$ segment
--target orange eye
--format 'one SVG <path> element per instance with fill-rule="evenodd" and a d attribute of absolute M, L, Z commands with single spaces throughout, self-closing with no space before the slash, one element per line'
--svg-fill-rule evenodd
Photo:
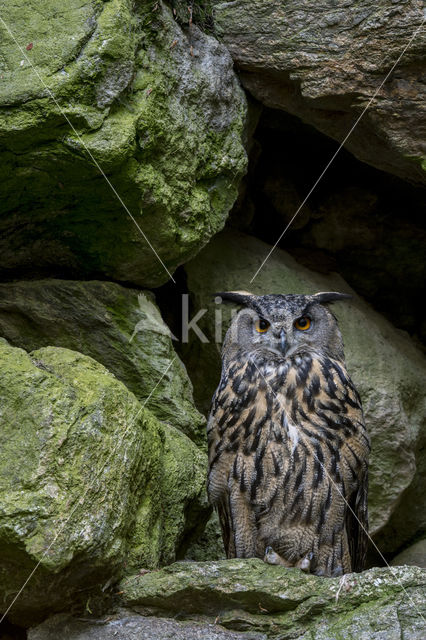
<path fill-rule="evenodd" d="M 302 316 L 295 321 L 294 325 L 296 329 L 304 331 L 310 328 L 311 324 L 311 319 L 307 316 Z"/>
<path fill-rule="evenodd" d="M 262 318 L 259 318 L 255 323 L 256 332 L 263 333 L 267 331 L 270 327 L 270 323 L 266 320 Z"/>

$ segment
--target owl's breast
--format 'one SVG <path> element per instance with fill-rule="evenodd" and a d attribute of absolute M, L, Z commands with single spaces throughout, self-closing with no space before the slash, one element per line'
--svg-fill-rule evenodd
<path fill-rule="evenodd" d="M 307 355 L 273 364 L 251 360 L 236 364 L 225 371 L 215 397 L 208 428 L 210 472 L 209 477 L 209 493 L 213 501 L 221 494 L 237 484 L 239 489 L 260 510 L 287 487 L 301 501 L 309 484 L 309 491 L 316 491 L 332 482 L 345 486 L 345 493 L 352 490 L 368 454 L 368 445 L 359 397 L 341 363 L 325 358 L 317 358 Z"/>

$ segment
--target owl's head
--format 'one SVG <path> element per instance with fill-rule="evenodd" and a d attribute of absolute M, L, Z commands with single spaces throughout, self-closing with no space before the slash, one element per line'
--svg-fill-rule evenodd
<path fill-rule="evenodd" d="M 235 349 L 246 350 L 252 354 L 258 354 L 268 357 L 283 359 L 299 353 L 311 352 L 344 361 L 342 337 L 335 317 L 328 308 L 328 304 L 352 297 L 347 294 L 332 292 L 325 292 L 309 295 L 281 295 L 273 294 L 260 296 L 245 292 L 233 291 L 216 294 L 226 301 L 234 302 L 242 307 L 233 320 L 224 340 L 224 354 Z"/>

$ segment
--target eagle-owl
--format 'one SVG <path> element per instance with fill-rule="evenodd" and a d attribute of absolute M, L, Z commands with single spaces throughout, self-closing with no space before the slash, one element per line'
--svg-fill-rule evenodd
<path fill-rule="evenodd" d="M 224 340 L 222 353 L 223 363 L 220 383 L 214 395 L 208 425 L 209 462 L 208 491 L 210 501 L 218 511 L 227 557 L 260 557 L 269 562 L 302 569 L 318 575 L 335 576 L 363 569 L 367 543 L 367 506 L 369 441 L 364 422 L 360 398 L 346 370 L 341 333 L 328 304 L 350 296 L 334 292 L 309 295 L 255 295 L 245 292 L 225 292 L 218 295 L 243 307 L 233 320 Z"/>

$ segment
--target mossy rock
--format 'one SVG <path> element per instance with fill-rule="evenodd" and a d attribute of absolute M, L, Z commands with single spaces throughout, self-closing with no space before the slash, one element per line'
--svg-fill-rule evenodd
<path fill-rule="evenodd" d="M 151 293 L 139 291 L 110 282 L 91 281 L 87 282 L 47 279 L 0 284 L 0 334 L 12 345 L 29 351 L 47 346 L 65 347 L 90 356 L 102 364 L 121 381 L 142 401 L 149 399 L 149 408 L 159 420 L 179 429 L 199 445 L 205 448 L 205 418 L 193 407 L 192 386 L 184 366 L 173 348 L 171 333 L 163 321 Z"/>
<path fill-rule="evenodd" d="M 0 381 L 0 592 L 1 610 L 6 610 L 35 567 L 35 573 L 13 604 L 9 614 L 11 620 L 24 625 L 43 619 L 49 613 L 65 609 L 77 598 L 86 597 L 112 583 L 129 568 L 136 570 L 135 559 L 144 567 L 154 568 L 167 561 L 174 560 L 186 534 L 210 514 L 205 502 L 205 479 L 206 457 L 185 435 L 160 422 L 112 375 L 101 365 L 91 358 L 67 349 L 47 347 L 28 354 L 0 339 L 0 363 L 2 374 Z M 146 519 L 153 525 L 148 533 L 137 527 L 142 505 Z M 187 486 L 170 483 L 177 477 L 186 478 Z M 133 553 L 137 536 L 138 554 Z"/>
<path fill-rule="evenodd" d="M 202 452 L 182 433 L 171 427 L 166 427 L 161 460 L 162 473 L 159 486 L 151 485 L 150 492 L 145 494 L 139 504 L 129 540 L 129 547 L 126 559 L 126 573 L 139 569 L 149 569 L 174 562 L 178 558 L 182 558 L 188 546 L 203 530 L 211 512 L 211 507 L 208 505 L 206 491 L 207 461 L 206 454 Z"/>
<path fill-rule="evenodd" d="M 123 603 L 144 615 L 155 615 L 163 617 L 173 617 L 178 614 L 180 620 L 199 620 L 216 623 L 234 631 L 263 632 L 267 638 L 317 640 L 365 640 L 401 637 L 420 640 L 425 616 L 426 572 L 416 567 L 376 568 L 360 574 L 349 574 L 343 578 L 324 578 L 305 574 L 299 570 L 267 565 L 258 559 L 242 560 L 238 559 L 215 562 L 177 563 L 158 572 L 126 578 L 121 584 Z"/>
<path fill-rule="evenodd" d="M 419 568 L 409 567 L 370 570 L 361 574 L 349 574 L 343 578 L 324 578 L 305 574 L 298 570 L 266 565 L 259 559 L 177 563 L 160 571 L 127 577 L 120 585 L 122 602 L 126 607 L 100 619 L 90 616 L 74 618 L 66 614 L 53 617 L 29 632 L 29 640 L 54 640 L 66 631 L 68 640 L 113 640 L 117 635 L 124 640 L 138 638 L 149 640 L 175 639 L 180 640 L 194 640 L 201 638 L 212 640 L 373 640 L 423 640 L 426 586 L 426 573 Z"/>
<path fill-rule="evenodd" d="M 193 25 L 183 31 L 164 2 L 117 0 L 87 2 L 51 0 L 48 12 L 41 12 L 36 0 L 19 1 L 5 5 L 2 15 L 0 54 L 0 163 L 3 177 L 0 193 L 0 274 L 4 277 L 28 276 L 107 277 L 144 286 L 157 286 L 165 282 L 177 266 L 192 257 L 223 225 L 237 194 L 238 184 L 248 162 L 242 142 L 246 115 L 246 100 L 225 47 Z"/>

